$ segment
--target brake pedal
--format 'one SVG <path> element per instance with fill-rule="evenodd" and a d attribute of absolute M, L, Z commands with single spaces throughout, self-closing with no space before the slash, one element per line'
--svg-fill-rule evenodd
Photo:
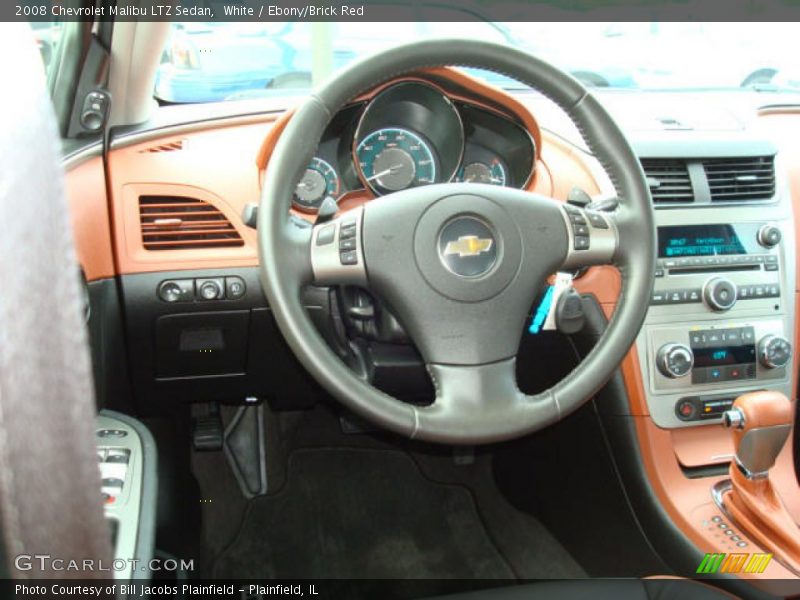
<path fill-rule="evenodd" d="M 213 403 L 192 404 L 193 429 L 192 432 L 192 441 L 194 450 L 199 451 L 220 451 L 223 447 L 224 434 L 222 421 L 218 403 Z"/>

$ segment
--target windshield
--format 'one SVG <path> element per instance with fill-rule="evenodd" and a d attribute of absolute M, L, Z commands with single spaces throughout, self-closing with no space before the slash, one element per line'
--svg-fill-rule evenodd
<path fill-rule="evenodd" d="M 796 50 L 796 23 L 497 23 L 459 15 L 459 22 L 445 22 L 442 15 L 426 15 L 437 21 L 380 23 L 369 22 L 174 23 L 157 73 L 155 95 L 161 101 L 173 103 L 211 102 L 301 93 L 353 60 L 391 46 L 431 37 L 456 37 L 491 41 L 521 48 L 560 67 L 592 88 L 636 90 L 729 90 L 785 92 L 800 92 L 800 59 Z M 513 80 L 494 74 L 466 69 L 496 85 L 510 89 L 523 87 Z"/>

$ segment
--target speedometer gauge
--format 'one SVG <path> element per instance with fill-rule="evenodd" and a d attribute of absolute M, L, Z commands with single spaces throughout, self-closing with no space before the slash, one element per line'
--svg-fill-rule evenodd
<path fill-rule="evenodd" d="M 390 193 L 412 187 L 434 183 L 437 175 L 436 163 L 430 146 L 418 135 L 406 129 L 398 128 L 385 128 L 373 132 L 367 136 L 357 145 L 356 152 L 359 166 L 365 182 L 378 194 Z"/>
<path fill-rule="evenodd" d="M 310 211 L 318 210 L 324 199 L 329 196 L 335 199 L 339 196 L 340 181 L 335 169 L 323 159 L 315 157 L 311 161 L 296 189 L 294 195 L 294 205 L 301 210 Z"/>

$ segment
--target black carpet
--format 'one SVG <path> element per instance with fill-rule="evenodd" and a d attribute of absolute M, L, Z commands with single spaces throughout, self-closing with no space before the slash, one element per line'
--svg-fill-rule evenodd
<path fill-rule="evenodd" d="M 294 451 L 289 457 L 287 483 L 275 494 L 250 501 L 238 536 L 218 557 L 214 567 L 214 577 L 293 579 L 297 578 L 442 578 L 475 579 L 514 578 L 514 573 L 487 533 L 470 492 L 463 486 L 434 483 L 423 476 L 415 463 L 404 453 L 359 449 L 315 449 Z"/>

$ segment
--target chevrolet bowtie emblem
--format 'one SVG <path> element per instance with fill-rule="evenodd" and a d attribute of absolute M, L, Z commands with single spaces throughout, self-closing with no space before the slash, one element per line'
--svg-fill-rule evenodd
<path fill-rule="evenodd" d="M 488 252 L 492 247 L 493 243 L 493 239 L 484 239 L 474 235 L 460 236 L 457 240 L 448 242 L 444 251 L 445 256 L 457 254 L 460 257 L 469 257 L 478 256 L 483 253 Z"/>

